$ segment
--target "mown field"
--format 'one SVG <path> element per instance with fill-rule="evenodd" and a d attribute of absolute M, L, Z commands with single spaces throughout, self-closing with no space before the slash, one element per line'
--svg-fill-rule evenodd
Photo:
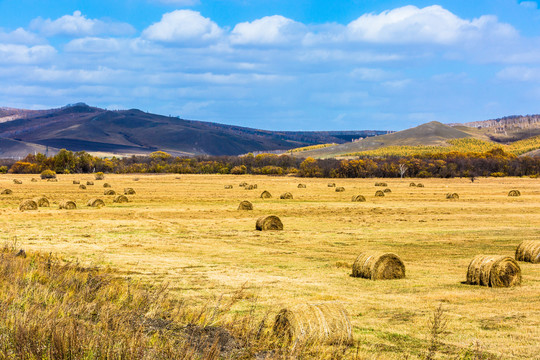
<path fill-rule="evenodd" d="M 289 177 L 214 175 L 106 175 L 105 180 L 95 181 L 92 175 L 58 175 L 58 182 L 30 181 L 35 175 L 1 175 L 0 189 L 11 188 L 14 194 L 0 196 L 1 242 L 11 242 L 16 238 L 18 246 L 28 251 L 52 252 L 83 263 L 110 267 L 119 274 L 153 284 L 168 283 L 173 295 L 198 304 L 212 304 L 242 289 L 242 300 L 231 310 L 240 314 L 256 303 L 256 316 L 274 316 L 282 307 L 301 303 L 334 300 L 343 302 L 352 319 L 359 358 L 378 359 L 424 358 L 429 344 L 429 319 L 440 304 L 449 321 L 435 358 L 471 358 L 540 359 L 540 265 L 520 263 L 523 274 L 523 284 L 517 288 L 495 289 L 463 284 L 469 263 L 476 254 L 512 255 L 522 240 L 540 240 L 540 180 L 527 178 L 479 178 L 472 184 L 469 179 L 301 179 Z M 399 255 L 406 264 L 406 279 L 391 281 L 372 281 L 350 277 L 351 266 L 358 254 L 366 250 L 390 251 Z M 255 231 L 255 221 L 261 215 L 278 215 L 285 229 L 276 233 Z M 20 200 L 44 194 L 52 201 L 51 207 L 25 212 L 18 211 Z M 111 196 L 104 196 L 103 182 L 109 182 L 121 194 L 126 186 L 136 190 L 127 204 L 114 204 Z M 381 198 L 374 197 L 376 181 L 386 181 L 392 192 Z M 106 207 L 99 209 L 85 207 L 86 201 L 93 197 L 105 199 Z M 75 200 L 79 209 L 69 211 L 57 209 L 62 199 Z M 94 180 L 95 184 L 82 191 L 72 183 L 73 179 Z M 254 211 L 237 211 L 240 200 L 250 200 L 254 206 Z M 254 190 L 245 190 L 237 185 L 244 181 L 259 186 Z M 339 194 L 326 185 L 329 181 L 346 188 Z M 367 202 L 353 203 L 351 197 L 358 194 L 365 195 Z M 511 189 L 519 189 L 523 196 L 515 198 L 506 196 Z M 447 192 L 458 192 L 460 200 L 445 200 Z M 287 191 L 294 195 L 294 200 L 280 200 L 279 195 Z M 268 190 L 274 198 L 262 200 L 258 197 L 263 190 Z M 411 181 L 424 183 L 424 188 L 408 187 Z M 13 178 L 22 179 L 23 185 L 13 184 Z M 306 189 L 297 189 L 299 182 L 307 185 Z M 230 184 L 234 189 L 223 189 Z"/>

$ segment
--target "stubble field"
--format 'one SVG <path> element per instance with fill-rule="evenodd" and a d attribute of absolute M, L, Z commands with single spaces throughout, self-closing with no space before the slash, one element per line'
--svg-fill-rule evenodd
<path fill-rule="evenodd" d="M 471 349 L 504 359 L 540 359 L 540 265 L 520 262 L 523 275 L 522 285 L 514 288 L 494 289 L 463 284 L 469 263 L 476 254 L 513 255 L 518 244 L 524 240 L 540 240 L 540 180 L 527 178 L 481 178 L 472 184 L 469 179 L 302 179 L 290 177 L 211 175 L 106 175 L 105 180 L 97 181 L 90 175 L 58 175 L 58 182 L 30 182 L 31 175 L 1 175 L 0 189 L 11 188 L 14 194 L 0 196 L 1 242 L 17 240 L 18 245 L 28 251 L 52 252 L 81 262 L 113 267 L 120 274 L 151 283 L 168 283 L 174 295 L 199 303 L 209 303 L 242 289 L 244 300 L 233 311 L 242 312 L 256 302 L 257 316 L 274 315 L 282 307 L 301 303 L 334 300 L 343 302 L 351 316 L 355 339 L 364 357 L 386 359 L 416 358 L 424 356 L 429 340 L 428 320 L 440 303 L 449 319 L 438 357 L 456 358 Z M 367 250 L 389 251 L 399 255 L 406 265 L 406 278 L 401 280 L 373 281 L 350 277 L 351 266 L 358 254 Z M 263 215 L 278 215 L 284 224 L 284 231 L 262 232 L 254 230 L 256 219 Z M 44 194 L 52 202 L 51 207 L 22 213 L 18 209 L 19 201 Z M 131 186 L 136 192 L 127 204 L 114 204 L 111 196 L 104 196 L 104 181 L 119 193 Z M 381 198 L 374 197 L 376 181 L 385 181 L 392 192 Z M 62 199 L 75 200 L 79 209 L 67 211 L 57 209 Z M 105 199 L 106 208 L 88 208 L 85 203 L 92 197 Z M 241 200 L 250 200 L 254 206 L 254 211 L 240 211 L 236 208 Z M 75 179 L 95 182 L 84 191 L 71 182 Z M 332 181 L 346 189 L 341 194 L 326 185 Z M 259 185 L 256 190 L 246 190 L 238 185 L 242 182 Z M 365 195 L 367 202 L 351 202 L 351 197 L 358 194 Z M 514 198 L 506 196 L 511 189 L 519 189 L 523 196 Z M 460 200 L 445 200 L 447 192 L 458 192 Z M 294 200 L 279 200 L 279 194 L 292 192 Z M 264 189 L 274 197 L 262 200 L 259 196 Z M 424 188 L 408 187 L 411 181 L 424 183 Z M 22 179 L 23 185 L 13 184 L 13 178 Z M 307 184 L 305 189 L 296 188 L 299 183 Z M 234 189 L 223 189 L 230 184 Z"/>

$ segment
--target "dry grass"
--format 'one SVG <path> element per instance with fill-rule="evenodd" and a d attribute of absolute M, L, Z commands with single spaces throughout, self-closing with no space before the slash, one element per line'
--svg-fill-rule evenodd
<path fill-rule="evenodd" d="M 253 311 L 258 320 L 269 314 L 271 320 L 281 308 L 306 303 L 341 301 L 350 315 L 361 359 L 422 359 L 430 345 L 427 323 L 434 309 L 442 302 L 449 320 L 435 358 L 458 358 L 464 354 L 482 353 L 483 358 L 529 359 L 537 357 L 540 334 L 540 266 L 521 262 L 522 285 L 510 288 L 494 288 L 466 285 L 466 268 L 476 254 L 514 255 L 517 246 L 524 240 L 537 240 L 540 223 L 540 179 L 521 178 L 479 178 L 472 184 L 469 179 L 424 179 L 425 188 L 409 188 L 410 179 L 384 179 L 392 189 L 391 197 L 373 197 L 373 183 L 382 179 L 340 179 L 338 183 L 348 189 L 342 194 L 327 189 L 328 179 L 302 179 L 310 191 L 297 191 L 298 179 L 289 177 L 213 175 L 182 175 L 182 181 L 175 180 L 175 175 L 137 175 L 140 181 L 134 182 L 134 175 L 108 175 L 106 179 L 120 189 L 137 184 L 137 195 L 128 203 L 119 204 L 105 198 L 106 206 L 99 211 L 83 206 L 69 212 L 57 210 L 57 205 L 64 197 L 85 205 L 89 198 L 102 195 L 102 186 L 81 191 L 71 184 L 73 179 L 88 180 L 92 175 L 58 175 L 59 183 L 29 182 L 31 176 L 17 175 L 23 182 L 12 195 L 2 197 L 0 205 L 1 242 L 16 236 L 27 252 L 39 250 L 61 254 L 69 259 L 78 259 L 82 264 L 97 263 L 146 284 L 170 284 L 171 295 L 202 305 L 243 288 L 243 296 L 231 311 L 240 315 Z M 354 257 L 366 249 L 398 253 L 407 267 L 407 278 L 397 281 L 363 281 L 349 276 Z M 258 192 L 247 192 L 239 188 L 224 192 L 222 184 L 255 183 L 272 193 L 295 192 L 295 200 L 261 199 Z M 261 232 L 254 229 L 256 218 L 273 213 L 285 221 L 285 230 L 277 232 Z M 40 195 L 49 197 L 52 207 L 26 213 L 17 211 L 20 200 Z M 237 211 L 238 202 L 245 199 L 254 203 L 254 211 Z M 367 202 L 350 202 L 352 194 L 371 194 Z M 14 175 L 1 175 L 0 188 L 10 187 Z M 446 201 L 445 193 L 458 192 L 462 200 Z M 522 197 L 507 197 L 509 189 L 521 189 Z M 255 298 L 258 304 L 253 310 L 250 304 Z"/>

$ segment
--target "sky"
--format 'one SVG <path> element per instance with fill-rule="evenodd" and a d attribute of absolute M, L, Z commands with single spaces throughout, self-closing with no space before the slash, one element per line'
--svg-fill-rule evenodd
<path fill-rule="evenodd" d="M 540 10 L 537 1 L 499 0 L 446 0 L 436 1 L 354 0 L 84 0 L 0 0 L 0 107 L 44 109 L 80 102 L 107 109 L 138 109 L 158 114 L 272 130 L 400 130 L 431 121 L 447 123 L 477 121 L 509 116 L 540 113 Z"/>

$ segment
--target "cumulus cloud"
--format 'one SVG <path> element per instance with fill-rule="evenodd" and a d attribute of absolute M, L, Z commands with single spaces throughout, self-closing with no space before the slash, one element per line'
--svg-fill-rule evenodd
<path fill-rule="evenodd" d="M 46 45 L 29 46 L 16 44 L 0 44 L 0 63 L 9 64 L 32 64 L 44 62 L 52 58 L 56 54 L 56 50 L 52 46 Z"/>
<path fill-rule="evenodd" d="M 306 32 L 306 26 L 292 20 L 279 15 L 265 17 L 249 22 L 240 23 L 235 26 L 230 36 L 231 43 L 244 45 L 246 44 L 263 45 L 274 44 L 272 45 L 289 44 L 302 38 Z"/>
<path fill-rule="evenodd" d="M 134 33 L 135 29 L 130 24 L 86 18 L 80 11 L 76 11 L 71 15 L 65 15 L 55 20 L 38 18 L 31 21 L 30 28 L 40 32 L 47 36 L 51 36 L 62 35 L 75 37 L 88 36 L 92 36 L 104 34 L 117 35 L 128 35 Z"/>
<path fill-rule="evenodd" d="M 143 31 L 142 36 L 149 40 L 167 43 L 188 44 L 193 44 L 197 42 L 205 42 L 214 41 L 222 36 L 223 30 L 214 22 L 208 18 L 204 17 L 198 12 L 190 10 L 177 10 L 163 15 L 161 21 L 153 24 Z"/>
<path fill-rule="evenodd" d="M 510 25 L 498 22 L 497 17 L 488 15 L 472 20 L 462 19 L 438 5 L 429 6 L 421 9 L 415 6 L 410 5 L 376 14 L 366 14 L 351 22 L 347 27 L 348 36 L 350 40 L 378 43 L 420 43 L 451 44 L 460 41 L 472 40 L 487 37 L 513 37 L 517 35 L 517 31 Z"/>
<path fill-rule="evenodd" d="M 65 46 L 65 50 L 69 52 L 77 52 L 100 53 L 110 53 L 120 51 L 122 47 L 121 39 L 111 38 L 85 37 L 72 40 Z"/>
<path fill-rule="evenodd" d="M 41 44 L 45 42 L 45 39 L 37 35 L 22 28 L 17 28 L 16 30 L 9 32 L 3 32 L 0 28 L 0 43 L 21 44 L 28 44 L 26 45 L 35 44 Z"/>

